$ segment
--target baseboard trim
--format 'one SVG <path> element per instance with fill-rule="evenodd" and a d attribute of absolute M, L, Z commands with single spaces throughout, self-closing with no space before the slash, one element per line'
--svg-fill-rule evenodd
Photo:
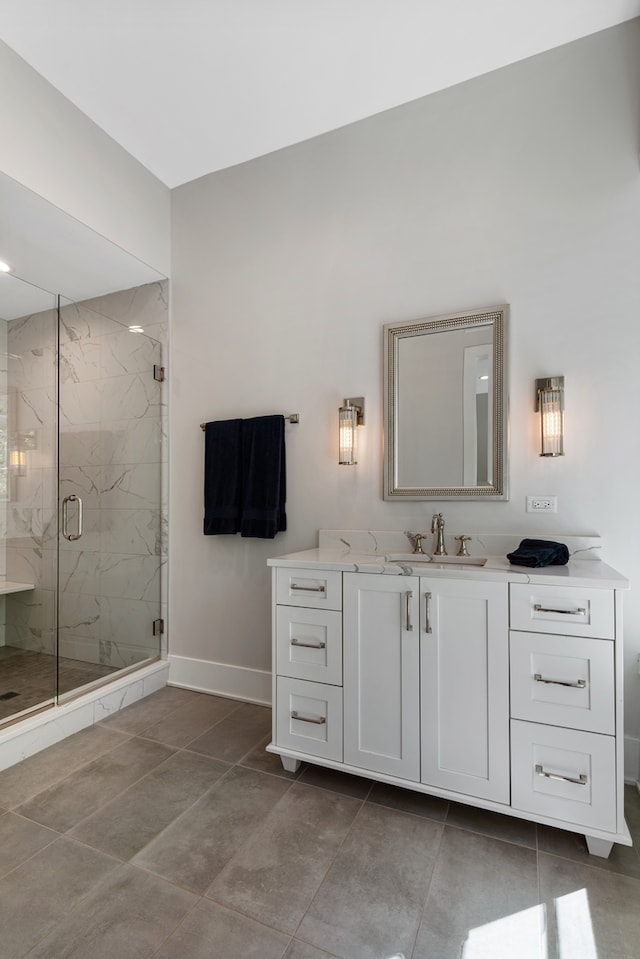
<path fill-rule="evenodd" d="M 267 706 L 271 706 L 271 695 L 272 681 L 271 672 L 175 655 L 169 655 L 170 668 L 169 681 L 170 685 Z"/>

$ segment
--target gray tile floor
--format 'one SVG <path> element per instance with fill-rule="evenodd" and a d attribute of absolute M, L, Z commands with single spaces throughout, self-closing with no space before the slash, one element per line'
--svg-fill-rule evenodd
<path fill-rule="evenodd" d="M 616 846 L 609 861 L 589 857 L 579 836 L 307 765 L 295 776 L 284 772 L 278 759 L 264 752 L 270 729 L 270 710 L 173 688 L 168 688 L 0 774 L 0 959 L 145 959 L 253 959 L 549 959 L 631 959 L 640 957 L 640 857 L 636 848 Z M 634 788 L 627 787 L 629 827 L 640 845 L 640 800 Z"/>

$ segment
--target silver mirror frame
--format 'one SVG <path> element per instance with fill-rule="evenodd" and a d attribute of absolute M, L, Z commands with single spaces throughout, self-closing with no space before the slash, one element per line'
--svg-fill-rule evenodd
<path fill-rule="evenodd" d="M 503 304 L 494 307 L 429 317 L 409 323 L 391 323 L 383 326 L 384 384 L 384 417 L 383 496 L 387 501 L 446 499 L 487 500 L 508 500 L 508 405 L 507 382 L 507 341 L 509 306 Z M 398 341 L 404 337 L 459 330 L 480 325 L 493 325 L 493 373 L 491 386 L 493 403 L 493 482 L 486 486 L 399 486 L 397 481 L 398 407 L 399 372 L 398 367 Z"/>

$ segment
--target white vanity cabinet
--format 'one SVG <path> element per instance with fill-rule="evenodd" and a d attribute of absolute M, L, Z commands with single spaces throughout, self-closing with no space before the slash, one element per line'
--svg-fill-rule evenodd
<path fill-rule="evenodd" d="M 441 567 L 426 574 L 415 565 L 412 572 L 381 560 L 293 565 L 298 554 L 273 560 L 274 708 L 273 742 L 266 748 L 280 755 L 285 768 L 295 771 L 303 760 L 584 834 L 591 852 L 606 857 L 614 841 L 631 844 L 623 813 L 622 645 L 622 577 L 596 560 L 559 571 L 513 571 L 499 560 L 482 571 Z"/>

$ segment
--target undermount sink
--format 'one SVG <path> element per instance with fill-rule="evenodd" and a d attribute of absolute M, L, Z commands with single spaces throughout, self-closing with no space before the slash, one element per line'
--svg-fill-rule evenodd
<path fill-rule="evenodd" d="M 414 566 L 421 565 L 437 565 L 442 564 L 470 566 L 484 566 L 487 561 L 487 557 L 474 556 L 443 555 L 439 556 L 430 554 L 398 553 L 386 554 L 387 562 L 403 564 Z"/>

